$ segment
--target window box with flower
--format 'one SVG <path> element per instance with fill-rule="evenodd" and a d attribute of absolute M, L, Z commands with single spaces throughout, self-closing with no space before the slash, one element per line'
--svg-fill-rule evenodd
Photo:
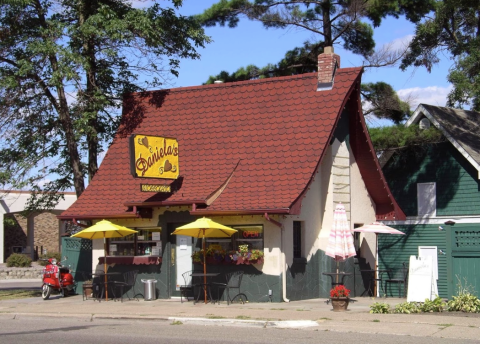
<path fill-rule="evenodd" d="M 221 245 L 214 244 L 210 244 L 206 249 L 205 254 L 206 263 L 214 265 L 217 264 L 222 264 L 224 261 L 226 252 Z M 204 257 L 204 253 L 203 249 L 192 252 L 192 259 L 194 264 L 203 264 Z"/>
<path fill-rule="evenodd" d="M 244 245 L 239 245 L 237 251 L 230 252 L 229 257 L 232 263 L 237 265 L 242 264 L 248 264 L 246 265 L 255 264 L 262 264 L 264 259 L 264 254 L 263 250 L 255 249 L 249 250 L 248 243 Z"/>
<path fill-rule="evenodd" d="M 333 307 L 333 311 L 346 311 L 348 307 L 349 301 L 350 290 L 348 289 L 343 285 L 338 285 L 336 286 L 330 290 L 330 299 Z"/>

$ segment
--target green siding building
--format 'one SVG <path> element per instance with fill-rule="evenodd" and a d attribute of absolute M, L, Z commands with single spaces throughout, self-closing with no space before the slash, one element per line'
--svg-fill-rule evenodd
<path fill-rule="evenodd" d="M 404 150 L 399 153 L 391 154 L 384 159 L 383 171 L 394 197 L 407 216 L 406 221 L 390 221 L 384 223 L 406 233 L 404 236 L 379 235 L 379 268 L 398 269 L 402 262 L 408 263 L 410 256 L 419 256 L 419 246 L 436 247 L 438 266 L 438 293 L 440 297 L 449 298 L 456 294 L 459 285 L 472 288 L 480 295 L 480 207 L 480 132 L 478 128 L 480 114 L 476 112 L 425 105 L 421 104 L 406 125 L 436 126 L 445 136 L 445 142 Z M 398 292 L 395 286 L 386 285 L 386 293 L 395 296 Z"/>

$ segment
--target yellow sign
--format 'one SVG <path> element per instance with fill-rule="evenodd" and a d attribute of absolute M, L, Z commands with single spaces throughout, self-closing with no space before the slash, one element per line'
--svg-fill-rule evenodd
<path fill-rule="evenodd" d="M 178 154 L 179 156 L 178 144 L 177 139 L 152 136 L 140 135 L 132 135 L 130 139 L 131 161 L 131 170 L 134 177 L 149 178 L 177 179 L 179 175 Z"/>
<path fill-rule="evenodd" d="M 170 193 L 171 191 L 171 186 L 169 185 L 161 185 L 145 184 L 141 184 L 141 191 L 144 192 L 149 192 L 166 193 Z"/>

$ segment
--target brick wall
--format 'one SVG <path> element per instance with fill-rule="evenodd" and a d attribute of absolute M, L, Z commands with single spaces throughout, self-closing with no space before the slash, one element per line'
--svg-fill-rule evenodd
<path fill-rule="evenodd" d="M 59 221 L 53 213 L 45 212 L 34 216 L 34 248 L 38 245 L 39 254 L 43 254 L 40 252 L 41 246 L 49 252 L 59 252 Z M 9 214 L 4 217 L 9 217 L 9 221 L 5 221 L 5 259 L 12 253 L 11 246 L 27 246 L 27 218 L 19 214 Z"/>

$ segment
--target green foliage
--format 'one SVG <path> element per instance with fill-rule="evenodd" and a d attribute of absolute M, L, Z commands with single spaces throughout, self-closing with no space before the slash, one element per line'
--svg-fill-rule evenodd
<path fill-rule="evenodd" d="M 396 305 L 392 313 L 407 314 L 417 313 L 422 312 L 416 302 L 404 302 L 400 304 L 398 304 Z"/>
<path fill-rule="evenodd" d="M 453 296 L 452 300 L 449 300 L 447 306 L 449 311 L 460 311 L 470 313 L 480 313 L 480 301 L 476 295 L 468 294 L 462 294 L 457 296 Z"/>
<path fill-rule="evenodd" d="M 432 126 L 428 129 L 420 130 L 418 125 L 413 125 L 406 127 L 403 125 L 394 125 L 396 126 L 368 128 L 369 132 L 374 148 L 377 153 L 387 150 L 398 150 L 407 147 L 423 146 L 427 144 L 432 144 L 445 141 L 445 138 L 439 130 Z"/>
<path fill-rule="evenodd" d="M 448 300 L 447 307 L 448 311 L 460 311 L 470 313 L 480 313 L 480 301 L 476 295 L 473 286 L 469 285 L 465 278 L 463 282 L 457 277 L 458 280 L 457 285 L 457 295 L 453 296 L 452 300 Z"/>
<path fill-rule="evenodd" d="M 110 142 L 119 124 L 118 114 L 123 94 L 161 85 L 171 74 L 178 75 L 180 58 L 200 58 L 196 49 L 210 42 L 202 28 L 193 18 L 177 15 L 176 8 L 163 8 L 156 4 L 144 9 L 135 8 L 129 3 L 121 0 L 90 2 L 85 0 L 53 2 L 47 0 L 29 1 L 8 0 L 0 6 L 0 110 L 2 142 L 0 146 L 0 184 L 5 184 L 14 189 L 31 188 L 48 175 L 59 176 L 40 188 L 36 186 L 29 205 L 31 209 L 50 209 L 58 200 L 57 191 L 64 191 L 73 185 L 78 197 L 85 188 L 84 176 L 92 178 L 98 169 L 97 156 Z M 182 1 L 172 0 L 173 6 L 178 7 Z M 141 82 L 143 76 L 147 77 L 148 82 Z"/>
<path fill-rule="evenodd" d="M 435 2 L 433 14 L 418 22 L 416 29 L 416 34 L 409 46 L 409 51 L 402 61 L 401 69 L 405 69 L 410 66 L 423 66 L 431 73 L 433 66 L 440 61 L 439 56 L 446 53 L 452 57 L 454 64 L 449 73 L 448 79 L 454 86 L 448 97 L 448 106 L 456 106 L 461 107 L 469 104 L 473 110 L 480 110 L 480 90 L 478 85 L 480 68 L 480 40 L 478 26 L 480 19 L 480 3 L 475 0 L 444 0 Z"/>
<path fill-rule="evenodd" d="M 42 266 L 46 266 L 48 263 L 48 259 L 53 258 L 55 258 L 57 262 L 60 262 L 62 258 L 61 253 L 59 252 L 48 252 L 50 253 L 43 254 L 39 257 L 38 264 Z"/>
<path fill-rule="evenodd" d="M 28 256 L 21 254 L 13 253 L 8 257 L 6 261 L 7 267 L 30 267 L 32 262 L 32 261 Z"/>
<path fill-rule="evenodd" d="M 379 118 L 386 118 L 391 120 L 396 124 L 400 123 L 410 116 L 411 113 L 409 104 L 400 100 L 394 89 L 388 84 L 384 82 L 379 82 L 375 83 L 367 83 L 361 85 L 361 93 L 363 97 L 363 108 L 368 110 L 364 110 L 364 116 L 372 113 Z M 364 105 L 368 102 L 368 106 Z"/>
<path fill-rule="evenodd" d="M 375 303 L 370 306 L 370 313 L 373 314 L 386 314 L 390 313 L 390 305 L 386 303 L 375 302 Z"/>
<path fill-rule="evenodd" d="M 447 307 L 447 305 L 444 300 L 437 295 L 435 299 L 433 300 L 425 299 L 424 303 L 420 305 L 419 304 L 419 309 L 423 312 L 443 312 Z"/>

